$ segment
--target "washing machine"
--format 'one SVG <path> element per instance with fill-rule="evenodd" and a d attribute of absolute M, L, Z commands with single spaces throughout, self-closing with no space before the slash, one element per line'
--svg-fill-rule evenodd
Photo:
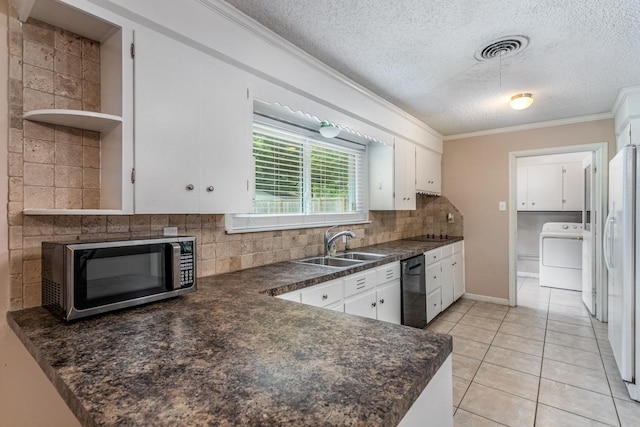
<path fill-rule="evenodd" d="M 540 236 L 539 282 L 541 286 L 581 291 L 582 271 L 582 233 L 583 229 L 581 223 L 561 223 L 552 222 L 544 224 Z"/>

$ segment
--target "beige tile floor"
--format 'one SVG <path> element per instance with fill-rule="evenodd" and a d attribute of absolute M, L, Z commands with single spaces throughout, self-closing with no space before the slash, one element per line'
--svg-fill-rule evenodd
<path fill-rule="evenodd" d="M 607 325 L 592 318 L 584 306 L 579 292 L 540 287 L 534 278 L 518 278 L 518 308 L 461 299 L 443 313 L 428 326 L 429 330 L 453 335 L 453 359 L 454 419 L 456 427 L 473 426 L 640 426 L 640 403 L 631 401 L 619 375 L 607 336 Z"/>

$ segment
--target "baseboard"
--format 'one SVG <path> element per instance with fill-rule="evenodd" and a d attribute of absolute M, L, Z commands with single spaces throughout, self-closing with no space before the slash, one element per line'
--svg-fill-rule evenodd
<path fill-rule="evenodd" d="M 539 273 L 523 272 L 518 271 L 517 273 L 517 277 L 526 277 L 539 278 Z"/>
<path fill-rule="evenodd" d="M 481 295 L 466 293 L 464 294 L 463 294 L 462 298 L 476 301 L 487 302 L 502 305 L 509 305 L 509 300 L 507 299 L 492 297 Z"/>

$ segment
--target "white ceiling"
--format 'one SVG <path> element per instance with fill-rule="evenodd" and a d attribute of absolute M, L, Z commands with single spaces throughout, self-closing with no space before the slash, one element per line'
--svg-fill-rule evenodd
<path fill-rule="evenodd" d="M 225 0 L 230 4 L 341 73 L 408 112 L 446 136 L 531 123 L 605 113 L 609 113 L 620 88 L 640 85 L 640 0 L 479 0 L 346 0 Z M 520 53 L 501 60 L 478 61 L 473 57 L 476 50 L 496 39 L 511 35 L 523 35 L 529 39 L 529 46 Z M 528 110 L 514 111 L 508 105 L 509 97 L 518 92 L 532 92 L 534 104 Z"/>

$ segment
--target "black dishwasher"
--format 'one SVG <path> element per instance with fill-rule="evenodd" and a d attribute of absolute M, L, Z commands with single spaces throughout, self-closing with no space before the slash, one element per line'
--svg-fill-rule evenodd
<path fill-rule="evenodd" d="M 425 265 L 424 255 L 421 255 L 401 261 L 401 267 L 402 275 L 401 279 L 402 299 L 402 324 L 418 328 L 424 328 L 426 325 L 426 288 Z"/>

